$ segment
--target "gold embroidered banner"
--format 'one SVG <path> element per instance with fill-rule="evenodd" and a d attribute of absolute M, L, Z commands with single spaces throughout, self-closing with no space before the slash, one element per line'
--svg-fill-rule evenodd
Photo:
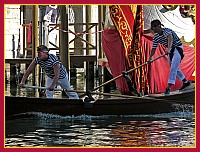
<path fill-rule="evenodd" d="M 110 12 L 112 20 L 113 20 L 116 27 L 118 31 L 124 46 L 125 52 L 126 57 L 128 53 L 128 52 L 131 48 L 133 37 L 132 33 L 133 35 L 134 18 L 132 11 L 129 5 L 114 5 L 110 6 Z M 132 61 L 130 61 L 130 63 L 128 59 L 129 64 L 130 65 L 132 65 Z"/>
<path fill-rule="evenodd" d="M 138 66 L 146 62 L 144 51 L 142 49 L 142 36 L 144 23 L 143 14 L 143 9 L 141 5 L 114 5 L 110 6 L 110 11 L 111 17 L 118 31 L 124 46 L 124 48 L 127 64 L 127 70 Z M 146 70 L 147 66 L 143 66 L 132 73 L 130 75 L 134 87 L 140 92 L 144 94 L 148 93 L 149 87 L 147 79 Z"/>
<path fill-rule="evenodd" d="M 137 6 L 137 11 L 135 12 L 136 16 L 135 19 L 135 23 L 133 33 L 132 49 L 128 51 L 128 58 L 131 59 L 133 58 L 134 62 L 134 67 L 137 67 L 142 64 L 146 62 L 146 59 L 145 50 L 143 50 L 142 43 L 143 42 L 142 35 L 144 26 L 143 11 L 143 7 L 140 5 Z M 149 86 L 147 76 L 147 66 L 143 66 L 135 71 L 133 76 L 135 81 L 137 90 L 138 90 L 144 94 L 148 94 L 149 92 Z"/>

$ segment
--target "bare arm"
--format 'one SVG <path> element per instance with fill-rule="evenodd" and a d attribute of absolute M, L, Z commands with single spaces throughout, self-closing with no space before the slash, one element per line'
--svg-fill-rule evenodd
<path fill-rule="evenodd" d="M 170 51 L 172 47 L 173 42 L 173 38 L 171 34 L 167 36 L 168 42 L 168 46 L 166 50 L 166 53 L 170 53 Z"/>
<path fill-rule="evenodd" d="M 153 55 L 155 54 L 156 48 L 152 48 L 151 52 L 150 53 L 149 62 L 151 60 Z"/>
<path fill-rule="evenodd" d="M 55 75 L 52 83 L 50 87 L 49 86 L 49 90 L 53 90 L 54 88 L 54 87 L 58 81 L 59 78 L 60 66 L 61 65 L 57 64 L 54 66 L 54 75 Z"/>
<path fill-rule="evenodd" d="M 143 33 L 144 34 L 149 34 L 149 33 L 153 34 L 153 31 L 150 29 L 145 29 Z"/>
<path fill-rule="evenodd" d="M 36 65 L 35 60 L 33 60 L 25 72 L 19 85 L 22 87 L 25 85 L 25 82 L 28 77 L 34 70 Z"/>

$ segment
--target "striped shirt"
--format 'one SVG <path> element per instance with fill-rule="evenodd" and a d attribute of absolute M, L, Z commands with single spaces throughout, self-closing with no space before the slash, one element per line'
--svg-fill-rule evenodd
<path fill-rule="evenodd" d="M 60 68 L 59 79 L 62 79 L 66 77 L 67 73 L 66 68 L 59 62 L 58 57 L 52 54 L 49 54 L 48 57 L 48 59 L 43 61 L 44 60 L 41 60 L 37 57 L 35 57 L 35 61 L 37 65 L 38 63 L 45 72 L 47 76 L 53 79 L 55 75 L 54 72 L 54 67 L 56 64 L 60 64 Z"/>
<path fill-rule="evenodd" d="M 168 47 L 168 41 L 167 36 L 171 34 L 173 38 L 173 42 L 172 47 L 176 47 L 182 45 L 182 43 L 178 36 L 177 35 L 174 31 L 168 28 L 163 28 L 163 33 L 164 34 L 160 35 L 157 33 L 154 34 L 153 43 L 153 44 L 152 48 L 156 48 L 158 46 L 158 42 L 159 43 L 165 46 L 166 47 Z"/>

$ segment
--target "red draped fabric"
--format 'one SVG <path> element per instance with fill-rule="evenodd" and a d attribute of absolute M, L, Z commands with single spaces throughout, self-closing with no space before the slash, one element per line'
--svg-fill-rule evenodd
<path fill-rule="evenodd" d="M 162 92 L 164 92 L 166 87 L 167 87 L 167 83 L 170 69 L 167 56 L 164 57 L 159 59 L 155 61 L 149 65 L 147 65 L 148 67 L 147 75 L 150 88 L 149 93 Z M 185 55 L 182 61 L 181 60 L 180 68 L 184 74 L 187 79 L 190 78 L 193 73 L 195 69 L 195 56 L 194 47 L 186 46 L 188 45 L 183 45 L 184 49 L 184 55 Z M 152 41 L 146 38 L 147 37 L 141 37 L 143 38 L 143 42 L 142 46 L 145 51 L 145 55 L 147 59 L 149 57 L 152 45 Z M 155 53 L 152 59 L 161 55 L 165 53 L 165 48 L 161 45 L 160 44 L 157 48 Z M 171 89 L 174 90 L 181 87 L 182 86 L 182 82 L 177 79 L 175 85 L 173 85 Z"/>
<path fill-rule="evenodd" d="M 132 68 L 134 68 L 146 62 L 149 57 L 152 45 L 152 39 L 142 36 L 141 34 L 143 31 L 143 21 L 142 6 L 132 7 L 129 5 L 111 5 L 110 8 L 111 17 L 115 25 L 116 29 L 109 29 L 105 30 L 102 34 L 102 43 L 103 49 L 107 58 L 113 77 L 120 75 L 122 71 L 126 71 Z M 134 87 L 140 92 L 144 94 L 154 93 L 159 92 L 164 92 L 167 85 L 168 77 L 170 68 L 168 64 L 167 56 L 159 59 L 148 65 L 142 67 L 130 74 L 132 81 Z M 194 47 L 184 46 L 184 52 L 185 56 L 181 63 L 180 67 L 183 72 L 188 79 L 194 71 L 194 53 Z M 119 78 L 121 79 L 116 80 L 116 84 L 119 90 L 122 94 L 129 94 L 128 86 L 124 78 Z M 163 46 L 159 45 L 153 58 L 159 56 L 165 53 L 164 51 L 165 49 Z M 181 87 L 182 84 L 183 83 L 177 80 L 175 85 L 171 89 L 176 89 Z"/>
<path fill-rule="evenodd" d="M 132 63 L 130 66 L 128 63 L 128 68 L 130 69 L 135 68 L 146 62 L 145 50 L 142 47 L 142 35 L 144 26 L 143 9 L 141 5 L 137 5 L 135 13 L 135 19 L 133 29 L 133 35 L 132 46 L 130 50 L 128 50 L 127 58 L 128 62 L 132 61 Z M 149 86 L 147 77 L 146 73 L 147 71 L 147 67 L 145 66 L 142 67 L 137 69 L 131 73 L 130 74 L 131 77 L 133 82 L 134 87 L 141 93 L 143 94 L 147 94 L 149 91 Z"/>
<path fill-rule="evenodd" d="M 27 42 L 30 42 L 31 44 L 32 40 L 32 24 L 30 23 L 28 27 L 28 33 Z"/>
<path fill-rule="evenodd" d="M 145 57 L 141 45 L 142 44 L 141 33 L 143 33 L 143 15 L 142 6 L 140 5 L 114 5 L 110 6 L 110 14 L 113 21 L 118 32 L 124 48 L 125 57 L 124 61 L 126 62 L 126 69 L 128 70 L 137 67 L 141 64 L 145 62 Z M 145 66 L 141 68 L 136 70 L 131 73 L 129 73 L 130 76 L 132 81 L 132 85 L 140 92 L 144 93 L 148 89 L 148 84 L 147 77 L 145 74 L 145 70 L 146 72 Z M 113 60 L 109 58 L 108 58 L 108 60 Z M 121 72 L 123 71 L 118 71 Z"/>
<path fill-rule="evenodd" d="M 109 66 L 111 70 L 113 77 L 115 77 L 121 74 L 123 70 L 124 71 L 128 71 L 126 70 L 128 69 L 126 65 L 128 60 L 127 61 L 127 56 L 128 50 L 130 50 L 132 46 L 133 36 L 133 28 L 134 22 L 133 11 L 131 10 L 129 5 L 114 5 L 110 6 L 110 15 L 115 24 L 116 29 L 109 29 L 105 30 L 102 34 L 102 46 L 106 56 L 108 60 Z M 121 77 L 123 78 L 120 78 L 115 81 L 118 88 L 122 95 L 123 94 L 129 94 L 130 92 L 127 84 L 125 78 Z M 128 64 L 131 65 L 133 64 Z"/>
<path fill-rule="evenodd" d="M 116 29 L 105 29 L 102 34 L 102 46 L 106 56 L 107 57 L 109 66 L 112 73 L 113 77 L 115 77 L 121 74 L 122 71 L 126 71 L 125 58 L 124 48 L 120 38 L 119 34 Z M 121 94 L 125 94 L 129 91 L 125 78 L 122 77 L 116 80 L 115 79 L 116 85 L 121 93 Z"/>

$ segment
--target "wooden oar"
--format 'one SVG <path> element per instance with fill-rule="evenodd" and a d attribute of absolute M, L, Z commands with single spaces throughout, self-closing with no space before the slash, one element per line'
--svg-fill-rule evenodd
<path fill-rule="evenodd" d="M 86 91 L 78 90 L 70 90 L 59 88 L 54 88 L 54 91 L 60 91 L 73 92 L 82 93 L 86 93 Z M 26 88 L 41 89 L 45 90 L 48 89 L 47 87 L 35 86 L 24 85 L 23 87 Z"/>
<path fill-rule="evenodd" d="M 164 102 L 176 103 L 176 101 L 171 100 L 161 99 L 149 97 L 143 97 L 131 96 L 127 95 L 113 94 L 108 93 L 96 92 L 90 92 L 90 94 L 91 94 L 95 95 L 94 94 L 107 96 L 111 96 L 125 98 L 135 99 L 137 98 L 142 100 L 146 100 L 148 101 L 150 99 L 155 101 Z M 78 90 L 67 90 L 60 88 L 56 88 L 53 90 L 57 91 L 61 91 L 72 92 L 82 93 L 86 93 L 86 91 Z M 23 87 L 27 88 L 40 89 L 48 89 L 47 87 L 33 86 L 26 85 Z M 89 99 L 91 99 L 88 101 L 95 101 L 95 99 L 92 99 L 89 95 Z M 185 102 L 181 102 L 180 101 L 178 102 L 183 103 Z"/>
<path fill-rule="evenodd" d="M 99 92 L 89 92 L 90 94 L 94 94 L 108 96 L 112 96 L 126 98 L 133 98 L 133 96 L 124 95 L 116 94 L 105 93 Z M 68 90 L 60 88 L 54 88 L 54 91 L 62 91 L 71 92 L 84 93 L 88 93 L 86 91 L 76 90 Z M 24 85 L 24 88 L 41 89 L 45 90 L 49 88 L 45 87 L 35 86 Z"/>
<path fill-rule="evenodd" d="M 125 74 L 121 74 L 112 79 L 106 82 L 95 88 L 91 91 L 74 90 L 68 90 L 60 88 L 54 88 L 55 91 L 62 91 L 71 92 L 84 93 L 80 96 L 82 97 L 86 95 L 87 95 L 91 98 L 92 98 L 91 94 L 99 94 L 112 96 L 125 97 L 129 97 L 129 96 L 112 94 L 108 94 L 95 92 L 92 91 L 95 91 L 105 85 L 112 82 L 117 79 L 123 76 Z M 141 67 L 154 61 L 162 57 L 163 57 L 169 53 L 166 53 L 153 59 L 147 62 L 142 64 L 135 68 L 130 69 L 129 71 L 126 71 L 126 73 L 129 73 Z M 48 89 L 47 87 L 33 86 L 24 85 L 25 88 L 43 89 Z"/>
<path fill-rule="evenodd" d="M 142 67 L 143 66 L 148 64 L 158 59 L 163 57 L 169 53 L 166 53 L 153 59 L 140 65 L 137 67 L 131 69 L 126 72 L 127 73 L 129 73 L 137 69 Z M 94 91 L 100 88 L 105 85 L 114 81 L 117 79 L 118 79 L 124 75 L 125 74 L 121 74 L 108 81 L 93 89 L 92 91 Z"/>
<path fill-rule="evenodd" d="M 126 98 L 132 98 L 132 96 L 125 95 L 115 94 L 106 93 L 98 92 L 90 92 L 90 94 L 95 94 L 109 96 L 123 97 Z M 76 90 L 68 90 L 60 88 L 54 88 L 54 91 L 60 91 L 73 92 L 82 93 L 86 93 L 86 91 Z M 35 86 L 24 85 L 24 88 L 41 89 L 45 90 L 49 88 L 45 87 Z"/>

